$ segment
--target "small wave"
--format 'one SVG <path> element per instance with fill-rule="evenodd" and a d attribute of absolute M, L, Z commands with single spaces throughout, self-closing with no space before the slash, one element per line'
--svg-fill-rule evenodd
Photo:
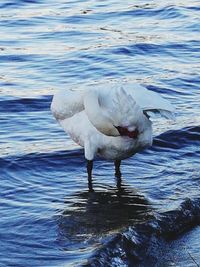
<path fill-rule="evenodd" d="M 75 149 L 77 150 L 59 151 L 58 151 L 50 153 L 33 153 L 21 155 L 11 156 L 0 158 L 0 166 L 2 167 L 6 166 L 12 168 L 23 168 L 21 167 L 27 168 L 36 165 L 34 166 L 38 166 L 39 163 L 40 168 L 45 167 L 57 165 L 62 164 L 60 165 L 65 165 L 66 159 L 67 157 L 68 167 L 69 168 L 75 164 L 76 165 L 80 166 L 80 165 L 83 160 L 84 159 L 83 154 L 81 149 Z"/>
<path fill-rule="evenodd" d="M 24 112 L 30 112 L 45 111 L 50 110 L 50 105 L 52 96 L 43 96 L 39 98 L 24 98 L 5 100 L 1 100 L 0 103 L 0 112 L 7 112 L 5 113 L 12 112 L 19 112 L 17 113 Z"/>
<path fill-rule="evenodd" d="M 181 10 L 181 7 L 178 7 L 174 5 L 162 6 L 146 5 L 148 6 L 133 6 L 129 7 L 129 9 L 122 11 L 115 12 L 101 13 L 101 16 L 105 17 L 103 18 L 117 16 L 117 17 L 126 16 L 135 16 L 133 17 L 141 16 L 145 16 L 143 17 L 150 16 L 159 16 L 159 19 L 169 19 L 173 18 L 182 17 L 184 16 Z"/>
<path fill-rule="evenodd" d="M 127 46 L 120 46 L 115 48 L 111 50 L 112 53 L 118 55 L 125 55 L 130 56 L 141 55 L 154 56 L 163 57 L 161 56 L 169 57 L 180 56 L 180 59 L 184 54 L 184 57 L 190 57 L 191 55 L 191 49 L 189 48 L 193 47 L 192 52 L 193 53 L 197 53 L 198 48 L 195 41 L 191 41 L 183 43 L 182 42 L 178 42 L 178 40 L 174 40 L 176 41 L 166 43 L 158 44 L 154 43 L 138 42 L 136 44 L 132 44 Z"/>
<path fill-rule="evenodd" d="M 123 266 L 158 266 L 155 264 L 162 261 L 161 257 L 164 255 L 160 252 L 164 250 L 165 242 L 178 237 L 182 234 L 200 223 L 200 198 L 192 200 L 187 198 L 178 209 L 166 212 L 161 214 L 151 221 L 131 227 L 126 231 L 122 233 L 119 233 L 111 237 L 103 244 L 101 248 L 97 250 L 84 266 Z"/>
<path fill-rule="evenodd" d="M 7 3 L 0 4 L 0 8 L 5 9 L 22 6 L 22 5 L 27 4 L 38 4 L 42 2 L 39 0 L 16 0 L 18 1 L 14 0 L 16 1 L 7 1 Z"/>
<path fill-rule="evenodd" d="M 164 133 L 160 135 L 154 139 L 153 148 L 151 149 L 162 148 L 172 148 L 176 149 L 188 146 L 188 144 L 195 144 L 193 143 L 199 144 L 200 142 L 200 126 L 195 126 L 193 127 L 188 127 L 178 130 L 169 131 Z"/>
<path fill-rule="evenodd" d="M 186 17 L 183 13 L 181 9 L 182 8 L 174 5 L 168 5 L 170 6 L 166 6 L 161 8 L 157 10 L 156 11 L 156 12 L 159 17 L 159 19 L 170 19 L 179 18 L 177 17 L 181 18 Z"/>

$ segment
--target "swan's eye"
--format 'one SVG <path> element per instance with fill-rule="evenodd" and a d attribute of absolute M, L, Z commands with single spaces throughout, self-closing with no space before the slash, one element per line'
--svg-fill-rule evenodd
<path fill-rule="evenodd" d="M 138 137 L 139 133 L 138 129 L 137 128 L 133 131 L 129 131 L 126 127 L 116 126 L 115 127 L 118 131 L 121 136 L 128 136 L 128 137 L 136 139 Z"/>

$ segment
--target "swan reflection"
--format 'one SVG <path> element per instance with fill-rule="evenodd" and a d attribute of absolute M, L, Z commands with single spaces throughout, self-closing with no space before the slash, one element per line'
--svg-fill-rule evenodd
<path fill-rule="evenodd" d="M 114 187 L 104 187 L 98 191 L 92 192 L 85 191 L 81 193 L 79 192 L 71 196 L 72 202 L 69 206 L 69 201 L 66 201 L 67 207 L 59 217 L 59 234 L 68 241 L 83 241 L 90 238 L 100 237 L 103 234 L 110 234 L 121 230 L 126 227 L 131 226 L 137 223 L 147 221 L 152 215 L 152 209 L 150 204 L 147 199 L 134 189 L 122 184 L 118 184 L 118 188 Z"/>

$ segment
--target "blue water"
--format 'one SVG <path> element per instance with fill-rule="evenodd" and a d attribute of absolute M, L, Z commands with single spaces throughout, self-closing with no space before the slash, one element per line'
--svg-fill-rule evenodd
<path fill-rule="evenodd" d="M 187 197 L 197 197 L 200 189 L 200 110 L 199 106 L 200 96 L 199 84 L 200 80 L 200 6 L 199 1 L 162 0 L 158 1 L 131 1 L 107 0 L 103 1 L 25 0 L 3 0 L 0 4 L 0 162 L 1 171 L 0 210 L 0 267 L 65 266 L 74 266 L 84 263 L 108 236 L 138 222 L 144 222 L 156 212 L 161 212 L 176 208 Z M 121 190 L 117 190 L 113 170 L 113 163 L 97 159 L 94 166 L 94 193 L 90 194 L 87 189 L 87 178 L 83 151 L 70 140 L 53 118 L 49 108 L 53 93 L 58 89 L 75 88 L 103 83 L 107 86 L 121 81 L 130 83 L 136 81 L 169 99 L 176 108 L 176 122 L 157 119 L 154 124 L 155 141 L 153 147 L 126 160 L 122 164 L 123 181 Z M 190 241 L 193 256 L 200 261 L 197 246 L 198 242 L 194 240 L 194 247 Z M 184 256 L 182 266 L 186 265 Z"/>

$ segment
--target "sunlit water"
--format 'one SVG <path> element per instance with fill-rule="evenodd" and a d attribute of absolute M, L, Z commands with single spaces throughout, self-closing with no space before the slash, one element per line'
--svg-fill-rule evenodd
<path fill-rule="evenodd" d="M 124 1 L 83 1 L 3 0 L 0 4 L 0 109 L 1 113 L 0 144 L 1 187 L 0 194 L 1 207 L 0 226 L 0 266 L 72 266 L 83 263 L 104 240 L 108 236 L 138 222 L 144 222 L 156 212 L 166 211 L 175 208 L 187 197 L 197 197 L 199 193 L 200 177 L 199 155 L 200 151 L 200 111 L 199 107 L 200 95 L 199 84 L 200 62 L 200 29 L 199 25 L 200 11 L 199 1 Z M 83 151 L 76 146 L 60 128 L 52 116 L 49 109 L 53 93 L 58 89 L 73 87 L 78 89 L 88 85 L 103 83 L 107 86 L 113 83 L 136 81 L 169 99 L 176 108 L 176 122 L 157 119 L 154 124 L 155 141 L 153 147 L 123 162 L 122 166 L 123 180 L 121 189 L 117 189 L 114 174 L 113 163 L 97 159 L 94 166 L 94 193 L 88 193 L 86 172 Z M 200 260 L 196 241 L 191 246 L 195 258 Z M 182 256 L 183 266 L 188 259 Z"/>

